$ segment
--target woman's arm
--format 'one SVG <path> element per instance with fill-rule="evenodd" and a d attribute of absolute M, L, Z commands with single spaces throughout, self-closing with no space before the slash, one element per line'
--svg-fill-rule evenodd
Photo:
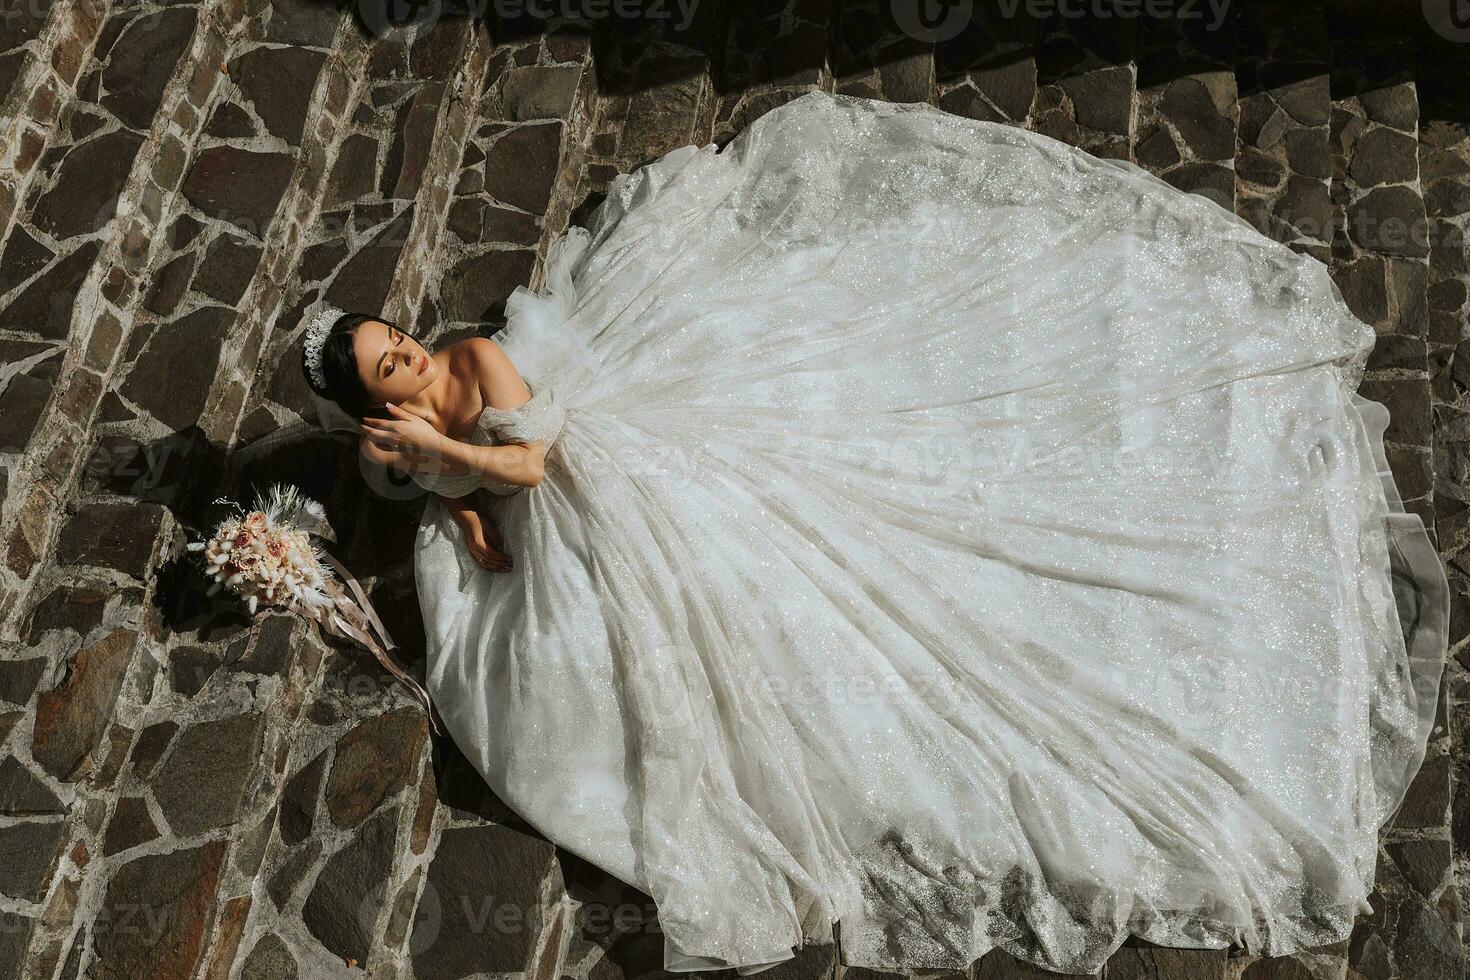
<path fill-rule="evenodd" d="M 538 485 L 544 473 L 544 446 L 540 442 L 485 446 L 460 442 L 440 433 L 424 420 L 392 404 L 387 404 L 390 419 L 365 418 L 362 423 L 364 434 L 375 454 L 401 461 L 410 469 L 418 468 L 409 461 L 419 458 L 427 459 L 423 466 L 435 465 L 447 468 L 448 472 L 473 473 L 489 481 L 533 487 Z"/>
<path fill-rule="evenodd" d="M 513 565 L 513 559 L 503 551 L 503 542 L 499 533 L 492 523 L 484 518 L 478 507 L 478 493 L 471 493 L 460 497 L 450 497 L 436 495 L 463 532 L 470 553 L 477 563 L 492 571 L 508 571 Z"/>
<path fill-rule="evenodd" d="M 439 454 L 449 465 L 465 471 L 477 473 L 492 481 L 530 487 L 536 487 L 544 476 L 545 447 L 541 442 L 485 446 L 460 442 L 440 435 Z"/>

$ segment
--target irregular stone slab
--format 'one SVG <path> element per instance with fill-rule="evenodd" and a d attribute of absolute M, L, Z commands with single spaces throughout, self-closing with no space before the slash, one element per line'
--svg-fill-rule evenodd
<path fill-rule="evenodd" d="M 107 602 L 116 593 L 83 587 L 61 586 L 51 591 L 35 606 L 27 620 L 25 632 L 28 642 L 34 643 L 45 633 L 52 630 L 69 629 L 84 637 L 102 621 Z"/>
<path fill-rule="evenodd" d="M 288 857 L 270 876 L 266 885 L 266 891 L 278 909 L 283 909 L 293 900 L 302 881 L 311 869 L 315 867 L 321 852 L 321 845 L 319 839 L 313 839 Z"/>
<path fill-rule="evenodd" d="M 46 784 L 32 773 L 16 757 L 7 755 L 0 763 L 0 813 L 13 816 L 63 814 L 67 809 Z"/>
<path fill-rule="evenodd" d="M 542 920 L 541 886 L 555 864 L 555 848 L 548 842 L 496 825 L 445 829 L 430 866 L 425 895 L 432 890 L 442 914 L 436 918 L 422 917 L 415 923 L 412 962 L 417 980 L 446 980 L 479 974 L 526 970 L 537 947 Z M 422 929 L 435 931 L 431 942 L 418 935 Z M 501 925 L 486 916 L 503 916 Z"/>
<path fill-rule="evenodd" d="M 206 402 L 218 364 L 219 354 L 236 315 L 234 310 L 216 306 L 205 306 L 179 319 L 159 326 L 153 333 L 147 347 L 134 364 L 120 390 L 122 396 L 177 431 L 197 422 Z"/>
<path fill-rule="evenodd" d="M 55 252 L 39 242 L 22 226 L 17 225 L 13 229 L 0 257 L 0 295 L 7 293 L 39 271 L 55 257 Z"/>
<path fill-rule="evenodd" d="M 371 944 L 378 911 L 383 901 L 383 888 L 392 867 L 398 814 L 395 810 L 387 809 L 365 823 L 346 846 L 328 859 L 303 907 L 302 918 L 307 928 L 328 951 L 339 957 L 365 963 Z"/>
<path fill-rule="evenodd" d="M 0 829 L 0 894 L 32 902 L 40 902 L 46 895 L 66 838 L 67 826 L 64 821 L 20 823 Z"/>
<path fill-rule="evenodd" d="M 0 452 L 22 452 L 28 444 L 55 387 L 55 381 L 59 373 L 62 359 L 59 353 L 43 360 L 24 373 L 13 375 L 0 393 Z"/>
<path fill-rule="evenodd" d="M 1426 221 L 1422 197 L 1412 188 L 1402 185 L 1378 186 L 1350 204 L 1347 209 L 1347 228 L 1350 239 L 1360 248 L 1379 253 L 1423 258 L 1428 256 Z"/>
<path fill-rule="evenodd" d="M 559 120 L 569 117 L 581 82 L 583 70 L 580 64 L 516 67 L 507 70 L 500 85 L 500 96 L 505 116 L 512 121 Z"/>
<path fill-rule="evenodd" d="M 507 130 L 492 143 L 485 147 L 485 188 L 496 200 L 538 215 L 544 215 L 550 201 L 560 159 L 564 125 L 559 121 L 517 126 Z"/>
<path fill-rule="evenodd" d="M 433 144 L 439 108 L 445 91 L 444 83 L 433 83 L 424 86 L 403 109 L 394 130 L 395 136 L 384 170 L 384 198 L 412 200 L 418 192 Z"/>
<path fill-rule="evenodd" d="M 329 208 L 341 203 L 355 201 L 368 195 L 376 185 L 379 144 L 373 137 L 355 133 L 344 141 L 331 171 L 323 207 Z"/>
<path fill-rule="evenodd" d="M 210 216 L 226 221 L 259 239 L 263 239 L 291 177 L 295 162 L 283 153 L 259 152 L 231 146 L 215 146 L 199 152 L 182 189 L 185 197 L 195 206 Z"/>
<path fill-rule="evenodd" d="M 100 103 L 116 115 L 124 124 L 136 130 L 147 131 L 160 104 L 164 90 L 194 32 L 197 10 L 189 6 L 179 6 L 138 17 L 130 23 L 110 49 L 110 57 L 101 77 L 104 94 Z"/>
<path fill-rule="evenodd" d="M 4 980 L 16 980 L 20 975 L 20 968 L 25 964 L 25 952 L 28 945 L 31 932 L 35 919 L 0 910 L 0 977 Z"/>
<path fill-rule="evenodd" d="M 230 74 L 250 101 L 270 132 L 293 146 L 299 146 L 316 81 L 326 57 L 325 52 L 307 50 L 297 47 L 274 48 L 260 47 L 247 52 L 233 61 Z"/>
<path fill-rule="evenodd" d="M 158 272 L 146 301 L 147 308 L 162 317 L 171 316 L 184 296 L 199 257 L 197 252 L 189 252 L 170 261 Z"/>
<path fill-rule="evenodd" d="M 248 138 L 258 135 L 255 122 L 245 110 L 234 103 L 222 102 L 214 109 L 205 131 L 207 135 L 221 139 Z"/>
<path fill-rule="evenodd" d="M 48 270 L 29 285 L 0 313 L 0 327 L 13 330 L 34 333 L 47 339 L 62 340 L 69 336 L 76 294 L 100 251 L 101 242 L 93 240 L 85 243 L 54 263 Z"/>
<path fill-rule="evenodd" d="M 127 629 L 118 629 L 73 656 L 63 681 L 39 697 L 35 713 L 32 754 L 36 762 L 57 779 L 68 780 L 75 777 L 98 747 L 109 723 L 133 651 L 135 635 Z"/>
<path fill-rule="evenodd" d="M 64 526 L 60 538 L 60 555 L 64 563 L 94 565 L 112 568 L 137 578 L 143 577 L 162 523 L 163 508 L 153 505 L 126 503 L 99 502 L 84 505 Z"/>
<path fill-rule="evenodd" d="M 297 844 L 310 836 L 314 823 L 328 752 L 324 750 L 288 779 L 283 789 L 279 806 L 278 823 L 283 843 L 289 846 Z"/>
<path fill-rule="evenodd" d="M 389 222 L 340 269 L 327 293 L 327 301 L 345 310 L 372 312 L 382 309 L 395 274 L 399 258 L 406 244 L 415 208 L 410 206 Z"/>
<path fill-rule="evenodd" d="M 96 234 L 106 229 L 114 214 L 120 194 L 131 172 L 143 140 L 140 135 L 124 130 L 115 130 L 72 147 L 61 160 L 59 174 L 50 188 L 36 200 L 31 218 L 36 227 L 58 239 L 64 239 L 84 234 Z"/>
<path fill-rule="evenodd" d="M 148 779 L 177 731 L 178 725 L 170 720 L 150 725 L 143 730 L 134 746 L 131 757 L 134 773 L 140 779 Z"/>
<path fill-rule="evenodd" d="M 214 841 L 192 849 L 140 857 L 118 868 L 109 883 L 94 925 L 95 959 L 91 975 L 94 980 L 136 980 L 143 977 L 184 978 L 193 976 L 208 941 L 215 896 L 226 842 Z"/>
<path fill-rule="evenodd" d="M 1466 952 L 1455 929 L 1437 909 L 1422 902 L 1410 899 L 1399 905 L 1393 945 L 1399 976 L 1416 980 L 1461 980 L 1466 974 Z"/>
<path fill-rule="evenodd" d="M 193 288 L 229 307 L 237 304 L 249 285 L 263 253 L 262 248 L 236 236 L 226 234 L 218 237 L 211 243 L 193 281 Z"/>
<path fill-rule="evenodd" d="M 444 305 L 443 316 L 453 321 L 480 322 L 497 319 L 503 315 L 505 302 L 517 286 L 529 283 L 536 261 L 536 251 L 528 249 L 496 249 L 468 257 L 455 265 L 442 278 L 441 289 Z"/>
<path fill-rule="evenodd" d="M 249 781 L 260 763 L 260 740 L 264 717 L 259 714 L 244 714 L 220 720 L 202 722 L 185 729 L 176 736 L 172 753 L 150 781 L 154 796 L 173 833 L 179 836 L 189 836 L 236 822 Z"/>
<path fill-rule="evenodd" d="M 295 980 L 298 976 L 298 964 L 284 941 L 272 934 L 265 934 L 256 944 L 247 957 L 241 969 L 240 980 Z"/>
<path fill-rule="evenodd" d="M 417 771 L 428 735 L 424 718 L 416 712 L 400 711 L 367 720 L 350 730 L 339 742 L 326 788 L 327 809 L 335 823 L 342 827 L 354 827 L 385 800 L 400 792 Z"/>
<path fill-rule="evenodd" d="M 0 661 L 0 699 L 14 704 L 23 705 L 28 703 L 47 665 L 47 657 L 33 657 L 22 660 L 8 660 Z"/>
<path fill-rule="evenodd" d="M 103 842 L 103 854 L 110 856 L 158 837 L 159 831 L 150 814 L 145 801 L 139 797 L 127 797 L 118 801 L 114 814 L 108 825 Z"/>
<path fill-rule="evenodd" d="M 1418 840 L 1384 844 L 1385 849 L 1412 888 L 1427 899 L 1432 899 L 1438 895 L 1441 887 L 1448 879 L 1452 857 L 1451 843 L 1446 840 Z"/>

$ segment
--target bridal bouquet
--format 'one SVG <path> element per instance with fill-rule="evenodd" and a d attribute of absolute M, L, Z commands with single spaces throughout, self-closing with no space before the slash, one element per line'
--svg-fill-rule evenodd
<path fill-rule="evenodd" d="M 227 587 L 243 598 L 253 616 L 263 605 L 285 608 L 315 621 L 336 635 L 350 637 L 372 652 L 381 665 L 406 686 L 425 709 L 436 733 L 440 729 L 426 691 L 387 655 L 395 645 L 356 579 L 331 554 L 311 541 L 330 534 L 321 505 L 293 488 L 277 484 L 256 499 L 256 508 L 247 514 L 236 504 L 234 513 L 221 522 L 210 539 L 188 544 L 189 551 L 202 552 L 205 572 L 212 580 L 210 596 Z"/>

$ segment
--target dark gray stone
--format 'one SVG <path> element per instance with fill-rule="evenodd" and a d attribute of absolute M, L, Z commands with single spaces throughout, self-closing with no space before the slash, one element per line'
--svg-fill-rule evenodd
<path fill-rule="evenodd" d="M 262 936 L 245 960 L 241 969 L 240 980 L 295 980 L 298 976 L 298 964 L 285 942 L 275 935 L 267 934 Z"/>
<path fill-rule="evenodd" d="M 1413 131 L 1418 124 L 1420 113 L 1418 100 L 1414 87 L 1410 84 L 1402 84 L 1362 92 L 1360 100 L 1369 118 L 1378 123 L 1406 131 Z"/>
<path fill-rule="evenodd" d="M 1076 122 L 1092 130 L 1112 134 L 1126 134 L 1129 130 L 1132 117 L 1135 81 L 1132 72 L 1123 66 L 1102 69 L 1063 80 L 1059 84 L 1074 105 Z"/>
<path fill-rule="evenodd" d="M 0 327 L 34 333 L 53 340 L 65 339 L 69 335 L 77 292 L 100 251 L 101 242 L 94 240 L 85 243 L 52 264 L 48 270 L 22 290 L 18 296 L 0 312 Z"/>
<path fill-rule="evenodd" d="M 217 306 L 205 306 L 179 319 L 161 325 L 154 331 L 146 349 L 137 359 L 120 390 L 120 394 L 173 429 L 180 430 L 198 422 L 214 378 L 221 349 L 237 314 L 234 310 Z"/>
<path fill-rule="evenodd" d="M 332 168 L 323 207 L 331 207 L 363 198 L 371 193 L 376 183 L 379 144 L 370 136 L 355 134 L 345 139 Z"/>
<path fill-rule="evenodd" d="M 185 729 L 176 736 L 172 752 L 150 781 L 156 800 L 173 833 L 179 836 L 188 836 L 235 823 L 250 780 L 260 763 L 259 750 L 263 718 L 258 714 L 244 714 L 220 720 L 202 722 Z"/>
<path fill-rule="evenodd" d="M 118 801 L 114 814 L 107 827 L 103 844 L 103 854 L 110 856 L 158 837 L 159 832 L 143 799 L 139 797 L 126 797 Z"/>
<path fill-rule="evenodd" d="M 0 257 L 0 295 L 7 293 L 39 271 L 56 256 L 52 250 L 38 242 L 23 226 L 15 225 Z"/>
<path fill-rule="evenodd" d="M 295 162 L 286 154 L 260 152 L 229 146 L 217 146 L 204 149 L 198 154 L 182 189 L 188 200 L 206 214 L 230 223 L 257 238 L 263 239 L 290 179 Z"/>
<path fill-rule="evenodd" d="M 1416 191 L 1405 185 L 1377 187 L 1347 207 L 1347 225 L 1349 236 L 1360 248 L 1380 253 L 1413 257 L 1428 256 L 1423 202 Z"/>
<path fill-rule="evenodd" d="M 389 152 L 389 162 L 384 169 L 384 197 L 410 201 L 417 195 L 434 141 L 439 109 L 445 92 L 444 83 L 427 84 L 416 94 L 407 107 L 407 112 L 395 134 L 395 141 Z M 389 179 L 393 181 L 391 189 L 386 186 Z"/>
<path fill-rule="evenodd" d="M 437 921 L 416 923 L 415 929 L 434 929 L 434 941 L 426 943 L 427 935 L 411 941 L 413 967 L 418 980 L 447 980 L 478 974 L 526 970 L 540 938 L 542 884 L 555 862 L 553 845 L 496 824 L 445 829 L 430 866 L 426 891 L 432 888 L 442 912 Z M 502 921 L 483 919 L 488 907 L 504 916 Z"/>
<path fill-rule="evenodd" d="M 48 664 L 45 657 L 34 657 L 29 659 L 0 661 L 0 700 L 22 705 L 27 704 Z"/>
<path fill-rule="evenodd" d="M 1234 121 L 1221 111 L 1204 79 L 1192 76 L 1175 80 L 1166 87 L 1160 105 L 1160 110 L 1176 128 L 1197 157 L 1206 160 L 1225 160 L 1234 158 L 1236 134 Z"/>
<path fill-rule="evenodd" d="M 28 444 L 50 399 L 62 361 L 61 356 L 51 356 L 24 373 L 13 376 L 0 393 L 0 452 L 22 452 Z"/>
<path fill-rule="evenodd" d="M 35 226 L 56 238 L 63 239 L 85 234 L 96 234 L 106 229 L 115 212 L 118 200 L 143 141 L 141 137 L 126 130 L 114 130 L 73 147 L 62 160 L 57 180 L 36 202 L 32 218 Z"/>
<path fill-rule="evenodd" d="M 169 745 L 178 728 L 177 724 L 169 719 L 144 728 L 133 748 L 131 758 L 134 772 L 138 779 L 148 779 Z"/>
<path fill-rule="evenodd" d="M 327 292 L 327 301 L 343 309 L 370 312 L 381 310 L 395 275 L 399 258 L 406 245 L 414 211 L 410 206 L 388 223 L 339 270 Z"/>
<path fill-rule="evenodd" d="M 401 791 L 418 770 L 428 734 L 423 717 L 417 712 L 400 711 L 366 720 L 348 732 L 339 742 L 326 787 L 327 810 L 336 824 L 342 827 L 354 827 L 386 800 Z"/>
<path fill-rule="evenodd" d="M 1437 896 L 1441 885 L 1448 879 L 1452 854 L 1451 843 L 1447 840 L 1415 840 L 1384 844 L 1386 851 L 1406 880 L 1417 893 L 1431 900 Z"/>
<path fill-rule="evenodd" d="M 227 306 L 236 305 L 244 294 L 259 264 L 263 248 L 233 235 L 223 234 L 212 241 L 194 279 L 193 288 Z"/>
<path fill-rule="evenodd" d="M 25 954 L 34 922 L 31 918 L 0 910 L 0 980 L 18 980 L 26 960 Z"/>
<path fill-rule="evenodd" d="M 319 753 L 305 766 L 288 779 L 283 789 L 279 806 L 279 827 L 283 843 L 293 845 L 306 839 L 311 833 L 313 827 L 326 765 L 327 749 Z"/>
<path fill-rule="evenodd" d="M 34 760 L 57 779 L 68 780 L 78 775 L 101 745 L 132 654 L 135 637 L 129 630 L 118 629 L 77 653 L 70 660 L 65 678 L 55 687 L 39 696 L 35 713 L 32 753 Z"/>
<path fill-rule="evenodd" d="M 1417 980 L 1462 980 L 1466 971 L 1466 957 L 1464 948 L 1453 926 L 1442 917 L 1435 908 L 1413 900 L 1400 903 L 1394 939 L 1395 960 L 1401 977 Z"/>
<path fill-rule="evenodd" d="M 278 909 L 284 909 L 294 897 L 302 881 L 310 870 L 315 867 L 321 851 L 320 840 L 312 839 L 289 856 L 270 876 L 266 885 L 266 891 Z"/>
<path fill-rule="evenodd" d="M 0 760 L 0 813 L 15 816 L 61 814 L 66 813 L 66 808 L 44 782 L 33 774 L 13 755 Z"/>
<path fill-rule="evenodd" d="M 137 17 L 128 26 L 110 52 L 110 58 L 101 76 L 104 95 L 100 103 L 132 129 L 147 132 L 160 104 L 165 88 L 194 32 L 197 10 L 188 6 L 180 6 Z"/>
<path fill-rule="evenodd" d="M 249 138 L 258 135 L 254 121 L 244 109 L 231 102 L 222 102 L 214 110 L 205 131 L 209 135 L 220 139 Z"/>
<path fill-rule="evenodd" d="M 231 74 L 271 133 L 293 146 L 299 146 L 316 81 L 326 57 L 326 53 L 295 47 L 259 47 L 245 53 L 233 61 Z"/>
<path fill-rule="evenodd" d="M 163 508 L 155 505 L 127 503 L 98 502 L 84 505 L 63 527 L 60 538 L 60 553 L 63 561 L 69 564 L 86 564 L 112 568 L 138 578 L 143 578 L 162 522 Z"/>
<path fill-rule="evenodd" d="M 198 256 L 198 252 L 190 252 L 173 259 L 159 271 L 149 292 L 146 304 L 148 309 L 162 317 L 168 317 L 175 311 L 187 290 Z"/>
<path fill-rule="evenodd" d="M 115 870 L 94 923 L 94 946 L 96 955 L 91 974 L 92 980 L 136 980 L 141 977 L 192 977 L 206 947 L 226 841 L 213 841 L 193 849 L 139 857 Z"/>
<path fill-rule="evenodd" d="M 505 302 L 517 286 L 529 283 L 538 256 L 531 249 L 504 249 L 490 251 L 468 257 L 451 268 L 443 277 L 442 291 L 446 319 L 479 323 L 499 318 L 504 312 Z"/>
<path fill-rule="evenodd" d="M 43 899 L 51 882 L 66 836 L 66 822 L 54 820 L 49 822 L 27 822 L 0 829 L 0 894 L 36 903 Z"/>
<path fill-rule="evenodd" d="M 382 903 L 382 889 L 393 863 L 398 812 L 388 808 L 364 824 L 345 847 L 330 857 L 315 883 L 302 911 L 302 919 L 308 929 L 328 951 L 341 958 L 366 962 L 379 909 Z"/>
<path fill-rule="evenodd" d="M 510 128 L 486 148 L 485 177 L 485 190 L 499 201 L 538 215 L 544 215 L 550 201 L 560 160 L 563 126 L 561 121 L 529 124 Z"/>
<path fill-rule="evenodd" d="M 505 73 L 501 86 L 501 97 L 507 118 L 519 122 L 567 118 L 570 114 L 582 77 L 581 65 L 513 67 Z"/>
<path fill-rule="evenodd" d="M 1359 138 L 1353 148 L 1352 158 L 1348 174 L 1358 185 L 1365 188 L 1387 183 L 1403 183 L 1415 180 L 1418 175 L 1418 143 L 1412 137 L 1386 128 L 1376 127 L 1368 130 Z"/>

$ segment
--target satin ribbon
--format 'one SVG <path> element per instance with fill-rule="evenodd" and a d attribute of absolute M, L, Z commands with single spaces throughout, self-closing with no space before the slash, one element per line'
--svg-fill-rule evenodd
<path fill-rule="evenodd" d="M 343 594 L 335 597 L 335 602 L 341 611 L 359 614 L 381 639 L 381 643 L 367 632 L 335 611 L 331 615 L 330 625 L 322 619 L 324 625 L 334 626 L 340 634 L 349 636 L 371 651 L 382 667 L 407 688 L 424 709 L 432 731 L 442 736 L 445 732 L 427 691 L 398 665 L 388 652 L 396 646 L 356 578 L 330 553 L 322 552 L 355 599 Z"/>

